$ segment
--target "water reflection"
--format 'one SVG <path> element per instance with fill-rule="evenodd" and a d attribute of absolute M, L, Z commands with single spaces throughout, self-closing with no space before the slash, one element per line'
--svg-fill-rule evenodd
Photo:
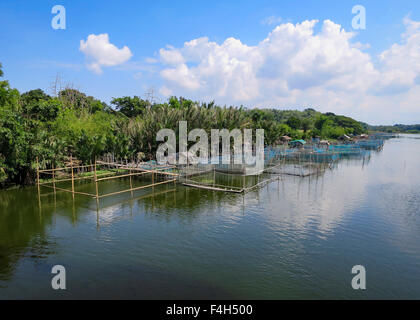
<path fill-rule="evenodd" d="M 61 192 L 41 196 L 41 210 L 39 210 L 36 188 L 0 191 L 0 287 L 0 297 L 54 297 L 43 282 L 49 283 L 50 267 L 58 262 L 71 266 L 76 274 L 68 297 L 124 297 L 129 291 L 134 297 L 271 298 L 341 298 L 353 298 L 355 293 L 346 289 L 349 265 L 364 263 L 377 274 L 370 281 L 369 297 L 420 297 L 420 286 L 414 285 L 419 277 L 420 256 L 417 248 L 420 243 L 420 174 L 418 170 L 420 140 L 400 138 L 387 142 L 382 153 L 372 153 L 370 157 L 343 159 L 321 174 L 304 178 L 282 175 L 277 180 L 244 195 L 203 190 L 169 184 L 135 192 L 132 198 L 130 193 L 102 199 L 97 213 L 95 199 L 76 195 L 74 202 L 70 194 Z M 110 192 L 126 188 L 130 181 L 121 179 L 102 184 L 100 192 Z M 242 177 L 219 175 L 217 182 L 242 186 Z M 80 182 L 76 187 L 83 192 L 93 192 L 94 185 Z M 395 280 L 386 280 L 391 275 L 401 272 L 405 275 Z M 144 177 L 135 180 L 135 186 L 147 183 Z M 255 183 L 250 176 L 246 184 Z"/>

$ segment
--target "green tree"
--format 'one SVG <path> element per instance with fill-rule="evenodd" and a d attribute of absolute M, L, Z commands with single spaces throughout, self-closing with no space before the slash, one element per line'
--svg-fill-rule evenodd
<path fill-rule="evenodd" d="M 111 102 L 111 104 L 115 106 L 115 108 L 125 115 L 130 118 L 135 117 L 139 115 L 142 115 L 150 104 L 148 101 L 144 100 L 137 96 L 132 97 L 126 96 L 127 97 L 117 98 L 113 98 Z"/>
<path fill-rule="evenodd" d="M 301 128 L 301 119 L 297 117 L 293 116 L 287 120 L 287 125 L 291 127 L 291 128 L 296 130 Z"/>
<path fill-rule="evenodd" d="M 306 118 L 301 121 L 301 128 L 303 129 L 304 133 L 305 133 L 310 130 L 311 130 L 313 126 L 313 122 L 308 118 Z"/>

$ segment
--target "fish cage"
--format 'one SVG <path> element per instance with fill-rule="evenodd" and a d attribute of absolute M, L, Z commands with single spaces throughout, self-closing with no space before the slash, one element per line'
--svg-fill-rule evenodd
<path fill-rule="evenodd" d="M 347 157 L 361 158 L 369 155 L 370 151 L 364 148 L 362 148 L 357 144 L 349 144 L 345 145 L 333 145 L 329 146 L 328 150 L 339 155 L 340 158 L 349 158 Z"/>
<path fill-rule="evenodd" d="M 375 139 L 386 140 L 394 138 L 398 138 L 399 136 L 399 134 L 391 133 L 385 133 L 377 132 L 379 133 L 374 133 L 370 135 L 371 139 Z"/>
<path fill-rule="evenodd" d="M 358 141 L 355 145 L 360 147 L 361 148 L 369 150 L 377 150 L 382 148 L 384 144 L 384 140 L 380 139 L 370 139 L 372 140 Z"/>
<path fill-rule="evenodd" d="M 41 168 L 37 157 L 37 164 L 36 171 L 38 198 L 39 206 L 41 206 L 41 196 L 62 192 L 71 193 L 73 200 L 75 195 L 88 197 L 96 200 L 97 211 L 99 208 L 99 201 L 106 197 L 115 196 L 130 193 L 132 198 L 135 191 L 150 189 L 154 191 L 154 187 L 166 184 L 172 183 L 176 184 L 179 176 L 174 166 L 159 165 L 154 162 L 137 162 L 125 160 L 116 161 L 115 159 L 103 158 L 88 165 L 80 165 L 81 161 L 74 159 L 70 155 L 70 161 L 62 167 L 57 168 L 52 165 L 50 168 Z M 117 179 L 121 181 L 128 179 L 127 183 L 121 184 L 123 189 L 115 190 L 108 190 L 106 182 Z M 49 188 L 53 193 L 41 193 L 41 188 Z M 147 176 L 146 183 L 133 179 Z M 82 183 L 85 181 L 90 182 L 87 184 Z"/>
<path fill-rule="evenodd" d="M 330 163 L 297 163 L 288 162 L 281 165 L 269 167 L 264 171 L 267 173 L 277 175 L 288 175 L 300 177 L 306 177 L 323 174 L 326 170 L 330 168 Z"/>

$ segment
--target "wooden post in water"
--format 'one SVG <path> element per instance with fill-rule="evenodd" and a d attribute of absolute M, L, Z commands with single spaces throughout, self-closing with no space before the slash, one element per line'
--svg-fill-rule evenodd
<path fill-rule="evenodd" d="M 130 164 L 130 168 L 129 172 L 130 176 L 129 177 L 130 181 L 131 197 L 133 197 L 133 192 L 132 188 L 133 190 L 132 179 L 132 175 L 131 177 L 132 172 L 131 168 L 132 164 Z"/>
<path fill-rule="evenodd" d="M 54 194 L 55 196 L 56 192 L 55 177 L 55 167 L 53 163 L 52 168 L 53 169 L 52 172 L 53 186 Z"/>
<path fill-rule="evenodd" d="M 97 169 L 96 158 L 95 156 L 94 169 L 94 176 L 96 193 L 96 197 L 97 211 L 99 208 L 99 197 L 98 188 L 97 173 Z"/>
<path fill-rule="evenodd" d="M 72 154 L 70 157 L 71 173 L 72 190 L 72 197 L 74 200 L 74 174 L 73 167 Z"/>
<path fill-rule="evenodd" d="M 37 156 L 36 159 L 37 167 L 36 171 L 37 179 L 37 184 L 38 194 L 40 194 L 40 183 L 39 179 L 40 181 L 39 176 L 39 161 Z"/>
<path fill-rule="evenodd" d="M 39 210 L 41 214 L 41 206 L 40 189 L 40 185 L 39 168 L 39 161 L 37 156 L 36 158 L 37 168 L 36 170 L 37 182 L 38 198 Z"/>
<path fill-rule="evenodd" d="M 213 187 L 215 187 L 216 176 L 215 173 L 215 166 L 214 164 L 213 171 Z"/>

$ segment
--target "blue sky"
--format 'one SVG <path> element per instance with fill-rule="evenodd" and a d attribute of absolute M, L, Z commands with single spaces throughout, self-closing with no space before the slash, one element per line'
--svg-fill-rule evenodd
<path fill-rule="evenodd" d="M 220 104 L 285 108 L 300 108 L 311 106 L 320 110 L 346 114 L 371 123 L 420 123 L 420 70 L 417 52 L 420 40 L 420 1 L 301 1 L 178 1 L 15 1 L 3 0 L 0 4 L 0 61 L 3 65 L 6 80 L 22 92 L 39 87 L 48 93 L 57 73 L 61 75 L 63 82 L 108 102 L 113 97 L 128 95 L 141 95 L 152 87 L 162 101 L 169 95 L 181 95 L 199 100 L 215 100 Z M 55 30 L 51 27 L 52 7 L 59 4 L 66 8 L 66 30 Z M 357 3 L 366 7 L 366 30 L 352 30 L 352 9 Z M 97 63 L 109 51 L 97 52 L 109 44 L 122 56 L 104 64 Z M 344 33 L 326 32 L 336 24 Z M 199 42 L 185 47 L 183 43 L 202 38 Z M 88 42 L 88 36 L 97 36 L 107 34 L 108 38 L 93 38 Z M 81 39 L 88 43 L 85 51 L 81 50 Z M 300 26 L 304 21 L 320 21 Z M 350 40 L 345 34 L 355 32 Z M 329 20 L 334 24 L 325 24 L 323 20 Z M 274 31 L 280 24 L 284 27 Z M 265 38 L 270 45 L 263 44 Z M 232 38 L 237 41 L 225 41 Z"/>

